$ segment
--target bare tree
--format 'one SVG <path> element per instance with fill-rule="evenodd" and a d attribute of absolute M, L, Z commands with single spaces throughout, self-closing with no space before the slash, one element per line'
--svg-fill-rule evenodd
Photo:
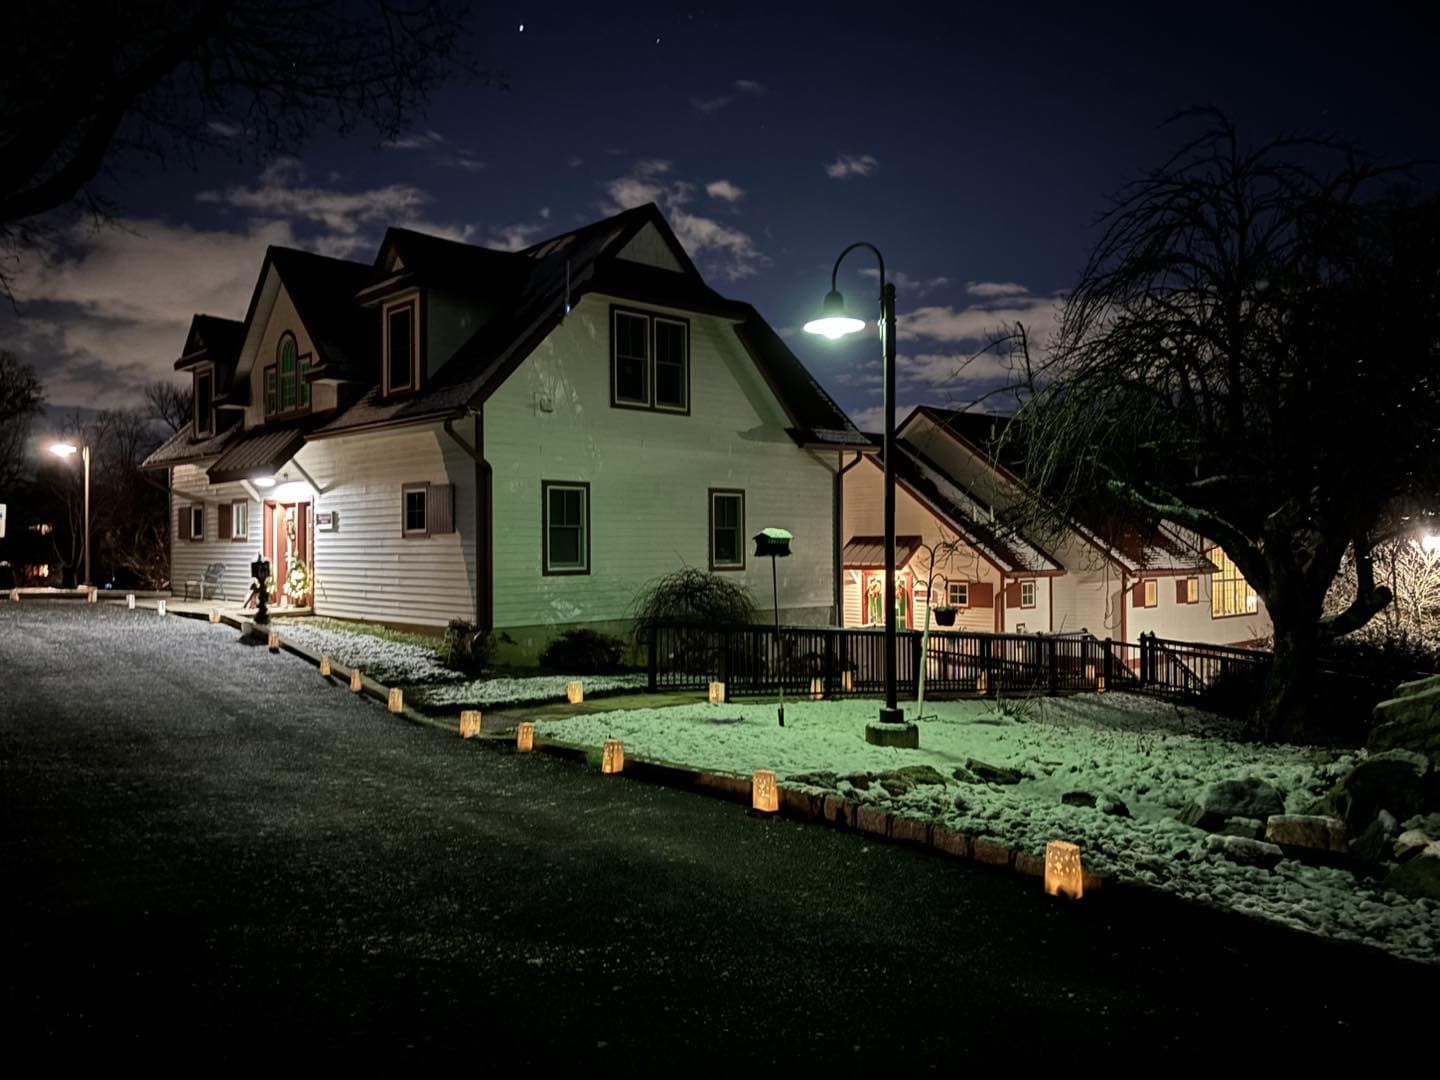
<path fill-rule="evenodd" d="M 189 426 L 192 420 L 193 390 L 188 387 L 183 388 L 168 380 L 155 380 L 146 384 L 143 393 L 152 418 L 164 424 L 173 435 Z"/>
<path fill-rule="evenodd" d="M 29 435 L 30 420 L 45 406 L 43 388 L 32 367 L 23 363 L 10 351 L 0 350 L 0 492 L 13 485 L 19 478 L 23 470 L 24 449 Z"/>
<path fill-rule="evenodd" d="M 1440 484 L 1440 200 L 1417 201 L 1395 187 L 1404 169 L 1375 165 L 1333 141 L 1282 139 L 1247 149 L 1227 119 L 1209 112 L 1207 127 L 1160 168 L 1124 189 L 1104 221 L 1104 232 L 1068 302 L 1051 357 L 1021 390 L 1024 402 L 1007 436 L 1020 440 L 1041 514 L 1103 513 L 1107 505 L 1132 518 L 1169 519 L 1221 545 L 1265 602 L 1274 625 L 1275 658 L 1256 714 L 1268 736 L 1300 734 L 1308 717 L 1307 688 L 1323 645 L 1367 622 L 1391 600 L 1391 590 L 1374 579 L 1371 550 L 1387 507 L 1402 496 L 1433 503 Z M 1354 552 L 1356 590 L 1345 610 L 1324 614 L 1323 601 L 1348 548 Z"/>
<path fill-rule="evenodd" d="M 107 167 L 157 165 L 194 160 L 199 151 L 217 147 L 262 158 L 296 147 L 317 130 L 371 126 L 384 138 L 394 137 L 417 114 L 439 82 L 459 67 L 469 68 L 465 30 L 469 5 L 462 0 L 121 0 L 104 3 L 52 3 L 41 0 L 14 0 L 6 9 L 4 36 L 0 34 L 0 238 L 17 247 L 38 215 L 80 201 L 99 210 L 88 189 Z"/>
<path fill-rule="evenodd" d="M 948 537 L 943 535 L 933 543 L 922 548 L 925 556 L 926 613 L 922 632 L 920 669 L 918 673 L 916 718 L 924 719 L 926 673 L 928 668 L 930 626 L 932 608 L 939 606 L 934 604 L 933 590 L 937 577 L 949 568 L 951 562 L 965 546 L 956 535 Z"/>

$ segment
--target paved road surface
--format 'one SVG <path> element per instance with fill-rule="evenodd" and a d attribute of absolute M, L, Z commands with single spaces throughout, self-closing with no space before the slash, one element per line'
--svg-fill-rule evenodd
<path fill-rule="evenodd" d="M 595 774 L 545 757 L 512 755 L 392 719 L 379 706 L 323 684 L 311 666 L 238 643 L 233 629 L 119 609 L 0 604 L 0 755 L 4 1038 L 9 1053 L 44 1046 L 52 1056 L 184 1062 L 199 1068 L 254 1055 L 355 1057 L 367 1062 L 460 1053 L 478 1070 L 516 1058 L 646 1072 L 675 1067 L 706 1073 L 769 1063 L 858 1068 L 920 1064 L 955 1071 L 982 1057 L 1003 1056 L 1027 1073 L 1057 1053 L 1118 1063 L 1230 1053 L 1253 1038 L 1286 1052 L 1389 1043 L 1397 1004 L 1434 999 L 1436 975 L 1374 954 L 1163 901 L 1048 902 L 1034 882 L 812 826 L 752 819 L 736 806 Z"/>

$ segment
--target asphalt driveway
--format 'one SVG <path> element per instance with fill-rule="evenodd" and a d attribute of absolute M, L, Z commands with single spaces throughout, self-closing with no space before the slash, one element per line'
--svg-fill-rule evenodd
<path fill-rule="evenodd" d="M 1396 1002 L 1434 1000 L 1437 974 L 1378 954 L 1160 900 L 1048 901 L 1035 882 L 813 826 L 753 819 L 736 806 L 598 774 L 538 755 L 517 756 L 399 721 L 372 702 L 327 685 L 299 659 L 238 643 L 233 629 L 125 609 L 0 604 L 0 933 L 7 1050 L 45 1049 L 48 1057 L 219 1063 L 243 1057 L 383 1060 L 459 1053 L 476 1068 L 513 1059 L 582 1063 L 605 1072 L 686 1068 L 703 1074 L 768 1063 L 853 1068 L 918 1064 L 953 1070 L 983 1056 L 1036 1065 L 1052 1051 L 1123 1062 L 1217 1055 L 1252 1037 L 1289 1056 L 1391 1031 Z"/>

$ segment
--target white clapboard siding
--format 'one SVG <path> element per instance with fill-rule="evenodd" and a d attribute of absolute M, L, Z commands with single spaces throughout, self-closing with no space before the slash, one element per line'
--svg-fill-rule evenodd
<path fill-rule="evenodd" d="M 833 618 L 833 454 L 816 455 L 798 448 L 785 430 L 791 425 L 726 321 L 690 314 L 690 415 L 679 415 L 610 407 L 609 300 L 587 296 L 485 404 L 485 455 L 493 467 L 495 624 L 500 627 L 537 627 L 625 619 L 637 592 L 654 577 L 685 566 L 709 568 L 709 488 L 743 489 L 746 568 L 726 576 L 748 586 L 763 611 L 771 607 L 771 566 L 753 558 L 750 536 L 769 525 L 794 533 L 793 556 L 778 563 L 781 616 L 791 621 L 828 622 Z M 582 575 L 542 575 L 542 480 L 590 483 L 590 573 Z"/>
<path fill-rule="evenodd" d="M 171 489 L 171 588 L 176 597 L 184 597 L 186 581 L 199 581 L 207 565 L 219 562 L 225 564 L 224 581 L 226 601 L 242 602 L 247 596 L 251 579 L 249 563 L 259 555 L 261 541 L 259 504 L 251 501 L 240 483 L 209 485 L 204 465 L 179 465 L 172 470 Z M 219 507 L 236 500 L 246 500 L 249 510 L 248 538 L 242 540 L 219 540 L 218 535 Z M 204 538 L 200 540 L 181 540 L 180 517 L 197 504 L 205 507 Z M 192 588 L 191 597 L 198 597 L 198 591 Z"/>
<path fill-rule="evenodd" d="M 297 459 L 322 490 L 314 502 L 316 512 L 336 514 L 335 530 L 315 529 L 315 581 L 313 605 L 317 615 L 440 627 L 453 618 L 475 619 L 475 463 L 437 424 L 307 442 Z M 402 537 L 402 488 L 409 483 L 453 484 L 455 533 L 417 538 Z"/>

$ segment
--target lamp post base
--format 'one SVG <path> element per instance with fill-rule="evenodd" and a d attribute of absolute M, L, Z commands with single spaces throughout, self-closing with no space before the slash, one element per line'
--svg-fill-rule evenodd
<path fill-rule="evenodd" d="M 865 736 L 867 743 L 873 745 L 900 748 L 919 749 L 919 729 L 916 723 L 901 722 L 871 722 L 866 725 Z M 882 710 L 882 714 L 888 710 Z"/>

